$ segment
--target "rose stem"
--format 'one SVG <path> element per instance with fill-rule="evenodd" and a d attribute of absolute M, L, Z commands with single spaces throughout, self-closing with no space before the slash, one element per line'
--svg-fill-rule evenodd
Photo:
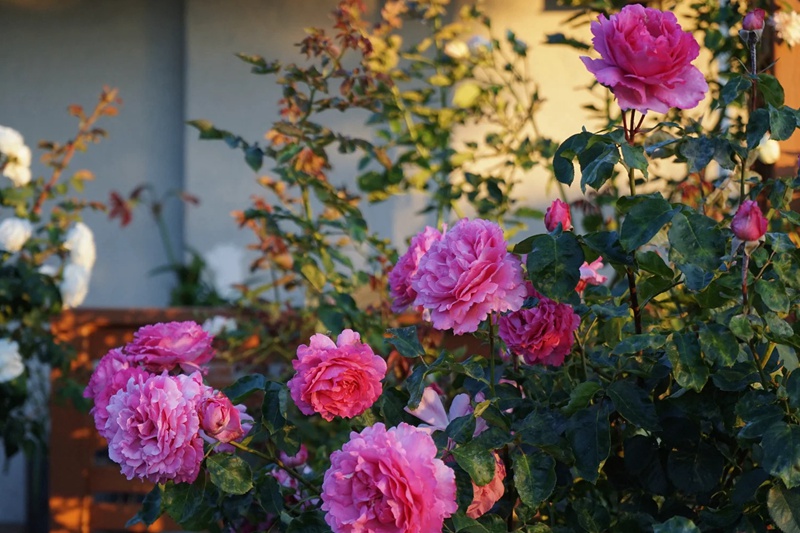
<path fill-rule="evenodd" d="M 642 334 L 642 329 L 641 312 L 638 301 L 638 295 L 636 285 L 635 273 L 629 266 L 626 270 L 629 286 L 630 304 L 633 311 L 635 330 L 636 334 Z M 627 133 L 627 125 L 626 128 L 626 139 L 630 146 L 634 146 L 634 138 L 636 133 L 644 120 L 644 113 L 637 126 L 633 127 L 635 116 L 635 110 L 632 109 L 630 120 L 631 127 L 630 134 Z M 628 170 L 628 174 L 631 196 L 636 196 L 635 177 L 635 169 L 631 166 Z M 626 113 L 623 110 L 623 118 Z"/>
<path fill-rule="evenodd" d="M 235 441 L 231 441 L 228 443 L 236 448 L 271 462 L 273 462 L 280 468 L 307 488 L 311 492 L 318 496 L 321 494 L 319 490 L 308 482 L 308 481 L 276 457 L 271 457 L 257 450 L 248 447 Z"/>
<path fill-rule="evenodd" d="M 742 284 L 743 306 L 743 313 L 746 317 L 749 313 L 747 279 L 747 273 L 749 266 L 749 256 L 747 253 L 746 249 L 743 249 L 742 274 Z"/>

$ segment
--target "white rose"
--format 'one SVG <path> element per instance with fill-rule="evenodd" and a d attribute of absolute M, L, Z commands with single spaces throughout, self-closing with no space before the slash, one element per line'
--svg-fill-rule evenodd
<path fill-rule="evenodd" d="M 492 42 L 487 38 L 483 36 L 479 35 L 475 35 L 469 39 L 467 43 L 470 50 L 474 53 L 491 50 L 492 48 Z"/>
<path fill-rule="evenodd" d="M 784 41 L 790 48 L 800 44 L 800 16 L 797 12 L 791 11 L 792 12 L 779 11 L 772 16 L 770 20 L 771 24 L 775 27 L 778 37 Z"/>
<path fill-rule="evenodd" d="M 458 40 L 454 40 L 447 43 L 444 48 L 444 53 L 451 58 L 456 60 L 468 58 L 470 55 L 470 50 L 468 46 L 465 42 Z"/>
<path fill-rule="evenodd" d="M 217 315 L 204 321 L 202 325 L 202 329 L 210 334 L 215 336 L 220 334 L 225 331 L 232 331 L 237 329 L 237 322 L 232 318 Z"/>
<path fill-rule="evenodd" d="M 70 261 L 75 264 L 84 267 L 88 272 L 93 268 L 96 258 L 96 249 L 93 234 L 89 227 L 82 222 L 78 222 L 67 232 L 64 247 L 70 251 Z"/>
<path fill-rule="evenodd" d="M 16 342 L 6 339 L 0 339 L 0 383 L 10 381 L 18 377 L 24 372 L 25 368 L 22 358 L 19 352 L 19 347 Z"/>
<path fill-rule="evenodd" d="M 78 264 L 69 262 L 65 267 L 63 273 L 63 279 L 60 285 L 60 290 L 63 304 L 66 309 L 78 307 L 84 301 L 88 293 L 91 275 L 89 270 Z"/>
<path fill-rule="evenodd" d="M 765 134 L 758 146 L 758 159 L 763 163 L 768 165 L 776 163 L 780 157 L 781 151 L 778 141 L 768 138 Z"/>
<path fill-rule="evenodd" d="M 15 187 L 20 187 L 28 184 L 31 180 L 31 173 L 30 168 L 14 162 L 7 163 L 3 169 L 3 175 L 7 177 L 11 180 Z"/>
<path fill-rule="evenodd" d="M 30 166 L 31 162 L 31 152 L 28 146 L 25 145 L 23 137 L 14 129 L 0 126 L 0 153 L 4 155 L 5 164 L 3 168 L 3 175 L 9 178 L 17 187 L 25 185 L 30 182 L 31 178 Z"/>
<path fill-rule="evenodd" d="M 1 152 L 10 158 L 16 159 L 19 153 L 22 149 L 27 147 L 21 134 L 17 131 L 8 127 L 0 126 L 0 152 Z"/>
<path fill-rule="evenodd" d="M 15 217 L 10 217 L 0 222 L 0 248 L 9 252 L 15 253 L 20 251 L 27 240 L 31 237 L 33 230 L 32 224 L 28 220 Z"/>

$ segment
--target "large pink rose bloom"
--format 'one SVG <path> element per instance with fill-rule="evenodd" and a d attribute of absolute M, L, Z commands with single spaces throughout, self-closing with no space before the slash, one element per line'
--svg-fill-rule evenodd
<path fill-rule="evenodd" d="M 92 399 L 94 404 L 90 412 L 94 418 L 96 428 L 101 435 L 105 437 L 105 428 L 108 417 L 107 407 L 110 399 L 116 392 L 127 385 L 128 379 L 142 376 L 145 380 L 150 374 L 138 366 L 133 366 L 129 358 L 119 349 L 113 349 L 100 359 L 82 395 L 86 398 Z"/>
<path fill-rule="evenodd" d="M 539 294 L 528 284 L 529 296 L 540 299 L 534 308 L 523 309 L 501 316 L 498 320 L 498 333 L 512 354 L 521 358 L 527 364 L 542 364 L 560 367 L 573 345 L 573 332 L 579 327 L 580 319 L 570 305 L 556 302 Z"/>
<path fill-rule="evenodd" d="M 387 430 L 383 423 L 378 423 L 358 433 L 352 432 L 350 441 L 330 456 L 331 467 L 325 474 L 322 489 L 322 508 L 326 513 L 325 519 L 335 533 L 441 533 L 444 519 L 457 511 L 455 473 L 436 457 L 437 449 L 432 439 L 426 432 L 405 423 Z"/>
<path fill-rule="evenodd" d="M 699 46 L 690 33 L 682 30 L 674 14 L 632 3 L 623 8 L 619 13 L 608 18 L 601 14 L 591 25 L 594 47 L 602 58 L 581 57 L 588 70 L 594 74 L 599 82 L 613 92 L 623 110 L 634 109 L 644 113 L 650 110 L 664 114 L 671 108 L 689 109 L 695 107 L 703 98 L 709 88 L 701 72 L 690 63 L 699 55 Z"/>
<path fill-rule="evenodd" d="M 386 362 L 379 356 L 375 354 L 370 346 L 361 342 L 359 334 L 347 328 L 338 336 L 336 344 L 324 334 L 316 334 L 311 337 L 309 345 L 301 345 L 297 350 L 297 359 L 292 361 L 296 374 L 287 384 L 293 399 L 300 411 L 307 415 L 318 413 L 329 422 L 336 416 L 351 418 L 364 412 L 377 400 L 382 392 L 381 380 L 385 377 L 387 369 Z"/>
<path fill-rule="evenodd" d="M 412 287 L 418 293 L 415 303 L 430 311 L 433 326 L 439 330 L 453 329 L 456 334 L 474 332 L 492 312 L 515 311 L 523 305 L 526 290 L 523 282 L 521 262 L 518 257 L 508 252 L 502 230 L 497 224 L 479 219 L 471 220 L 463 219 L 434 244 L 421 259 L 417 273 L 412 277 Z"/>
<path fill-rule="evenodd" d="M 401 312 L 412 305 L 417 295 L 411 284 L 411 278 L 417 271 L 420 260 L 434 242 L 438 242 L 442 237 L 442 233 L 431 227 L 427 227 L 422 231 L 413 237 L 406 253 L 400 257 L 390 273 L 388 278 L 390 290 L 390 294 L 393 299 L 392 310 L 397 313 Z"/>
<path fill-rule="evenodd" d="M 142 327 L 134 335 L 133 341 L 124 347 L 124 351 L 136 362 L 140 362 L 149 370 L 153 372 L 160 372 L 164 370 L 171 370 L 179 365 L 185 372 L 192 372 L 197 370 L 212 359 L 215 353 L 211 345 L 213 337 L 203 330 L 199 324 L 190 321 L 180 322 L 159 323 Z"/>
<path fill-rule="evenodd" d="M 158 483 L 169 481 L 191 483 L 197 478 L 203 458 L 203 442 L 199 434 L 200 426 L 198 403 L 207 393 L 207 388 L 203 384 L 200 374 L 171 376 L 165 373 L 144 379 L 140 377 L 128 381 L 126 386 L 112 396 L 107 407 L 108 415 L 105 431 L 109 444 L 109 458 L 121 465 L 121 472 L 130 480 L 136 477 Z"/>

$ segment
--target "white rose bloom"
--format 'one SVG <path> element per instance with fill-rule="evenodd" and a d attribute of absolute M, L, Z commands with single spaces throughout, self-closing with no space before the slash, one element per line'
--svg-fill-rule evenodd
<path fill-rule="evenodd" d="M 27 148 L 24 142 L 23 136 L 17 131 L 8 127 L 0 126 L 0 151 L 8 157 L 17 159 L 19 153 L 23 148 Z"/>
<path fill-rule="evenodd" d="M 75 264 L 83 267 L 90 272 L 94 265 L 96 258 L 96 249 L 93 234 L 89 227 L 82 222 L 78 222 L 67 232 L 64 247 L 70 251 L 70 261 Z"/>
<path fill-rule="evenodd" d="M 11 180 L 15 187 L 20 187 L 28 184 L 31 180 L 31 173 L 30 168 L 10 161 L 3 169 L 3 175 L 7 177 Z"/>
<path fill-rule="evenodd" d="M 470 50 L 474 53 L 491 50 L 492 48 L 492 42 L 487 38 L 483 36 L 479 35 L 475 35 L 469 39 L 467 43 Z"/>
<path fill-rule="evenodd" d="M 784 41 L 790 48 L 800 44 L 800 14 L 794 11 L 788 12 L 780 11 L 771 16 L 770 23 L 775 27 L 778 37 Z"/>
<path fill-rule="evenodd" d="M 202 325 L 202 329 L 210 334 L 215 336 L 220 334 L 225 331 L 232 331 L 238 328 L 236 321 L 232 318 L 217 315 L 204 321 Z"/>
<path fill-rule="evenodd" d="M 16 342 L 6 339 L 0 339 L 0 383 L 10 381 L 18 377 L 24 372 L 25 368 L 22 358 L 19 352 L 19 347 Z"/>
<path fill-rule="evenodd" d="M 781 149 L 778 141 L 769 138 L 766 134 L 760 142 L 758 146 L 758 159 L 763 163 L 768 165 L 776 163 L 779 159 L 781 154 Z"/>
<path fill-rule="evenodd" d="M 84 301 L 88 293 L 91 274 L 89 270 L 78 264 L 70 262 L 65 267 L 63 273 L 63 279 L 60 285 L 60 290 L 63 304 L 66 309 L 78 307 Z"/>
<path fill-rule="evenodd" d="M 58 269 L 54 266 L 50 264 L 44 264 L 39 267 L 38 270 L 39 273 L 47 276 L 54 277 L 58 274 Z"/>
<path fill-rule="evenodd" d="M 30 170 L 31 158 L 31 152 L 28 146 L 25 145 L 23 137 L 14 129 L 0 126 L 0 153 L 4 155 L 5 164 L 3 168 L 3 175 L 9 178 L 17 187 L 22 186 L 30 182 L 31 176 Z"/>
<path fill-rule="evenodd" d="M 31 237 L 33 230 L 32 224 L 28 220 L 15 217 L 11 217 L 3 220 L 0 224 L 0 248 L 9 252 L 15 253 L 20 251 L 27 240 Z"/>
<path fill-rule="evenodd" d="M 454 40 L 447 43 L 444 48 L 444 53 L 451 58 L 456 60 L 469 58 L 470 54 L 470 50 L 468 46 L 465 42 L 458 40 Z"/>

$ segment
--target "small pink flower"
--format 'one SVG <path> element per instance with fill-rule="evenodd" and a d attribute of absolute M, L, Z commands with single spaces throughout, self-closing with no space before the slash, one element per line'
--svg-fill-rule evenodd
<path fill-rule="evenodd" d="M 466 513 L 469 518 L 477 519 L 491 509 L 498 500 L 504 495 L 505 489 L 503 482 L 506 476 L 506 469 L 504 464 L 498 453 L 494 451 L 495 463 L 495 473 L 493 478 L 487 485 L 481 486 L 473 484 L 473 499 L 468 508 Z"/>
<path fill-rule="evenodd" d="M 731 228 L 736 237 L 742 241 L 758 241 L 763 237 L 767 229 L 768 223 L 757 203 L 751 200 L 745 200 L 740 205 L 735 215 L 731 224 Z"/>
<path fill-rule="evenodd" d="M 335 533 L 397 533 L 401 532 L 438 533 L 442 530 L 444 519 L 457 512 L 455 474 L 442 460 L 436 458 L 437 448 L 432 438 L 426 432 L 405 423 L 387 430 L 383 423 L 378 423 L 358 433 L 351 433 L 349 442 L 330 456 L 331 466 L 325 474 L 322 489 L 322 508 L 326 513 L 325 520 Z"/>
<path fill-rule="evenodd" d="M 554 231 L 560 222 L 563 231 L 570 231 L 572 228 L 571 216 L 570 209 L 568 204 L 559 199 L 556 199 L 547 210 L 544 219 L 545 225 L 548 232 Z"/>
<path fill-rule="evenodd" d="M 423 231 L 414 236 L 406 253 L 400 257 L 388 276 L 391 297 L 393 298 L 392 311 L 398 313 L 404 310 L 413 303 L 417 295 L 411 284 L 411 278 L 417 271 L 420 260 L 434 242 L 438 242 L 442 237 L 442 233 L 431 227 L 426 227 Z"/>
<path fill-rule="evenodd" d="M 672 12 L 643 7 L 638 4 L 628 4 L 620 12 L 608 18 L 601 14 L 596 21 L 591 23 L 594 47 L 600 55 L 600 59 L 581 58 L 588 70 L 595 75 L 599 83 L 609 88 L 615 96 L 623 110 L 634 109 L 644 113 L 650 110 L 664 114 L 671 108 L 689 109 L 695 107 L 703 98 L 708 89 L 704 76 L 691 62 L 699 55 L 699 46 L 691 34 L 682 30 Z"/>
<path fill-rule="evenodd" d="M 588 285 L 601 285 L 607 281 L 607 276 L 601 275 L 598 271 L 604 267 L 602 260 L 602 257 L 599 257 L 590 264 L 585 261 L 580 268 L 580 279 L 576 287 L 576 291 L 581 294 Z"/>
<path fill-rule="evenodd" d="M 328 422 L 337 416 L 349 418 L 359 415 L 372 406 L 382 392 L 381 380 L 385 377 L 387 369 L 385 361 L 379 356 L 375 354 L 370 346 L 361 342 L 359 334 L 347 328 L 338 336 L 336 345 L 328 336 L 317 334 L 311 337 L 309 345 L 301 345 L 297 350 L 297 358 L 292 363 L 297 373 L 287 384 L 293 399 L 300 411 L 307 415 L 318 413 Z"/>
<path fill-rule="evenodd" d="M 142 377 L 145 379 L 151 375 L 139 366 L 134 366 L 128 357 L 119 349 L 112 349 L 99 361 L 82 396 L 92 399 L 94 404 L 90 412 L 94 418 L 96 428 L 103 437 L 108 416 L 107 407 L 110 399 L 117 391 L 126 386 L 130 378 Z"/>
<path fill-rule="evenodd" d="M 297 454 L 290 456 L 284 452 L 280 450 L 279 457 L 284 464 L 289 467 L 295 467 L 300 466 L 306 463 L 308 459 L 308 450 L 305 444 L 301 444 L 300 448 Z"/>
<path fill-rule="evenodd" d="M 412 278 L 412 287 L 417 293 L 415 304 L 429 310 L 434 328 L 442 330 L 453 329 L 456 334 L 474 332 L 491 313 L 518 310 L 524 302 L 525 289 L 522 277 L 522 267 L 518 257 L 508 252 L 502 229 L 495 223 L 479 219 L 472 220 L 462 219 L 438 241 L 433 243 L 427 253 L 421 258 L 417 272 Z"/>
<path fill-rule="evenodd" d="M 108 415 L 105 431 L 109 444 L 109 458 L 121 465 L 121 472 L 130 480 L 136 477 L 158 483 L 169 481 L 191 483 L 197 478 L 203 458 L 203 442 L 200 436 L 200 422 L 198 414 L 198 405 L 208 389 L 202 382 L 200 374 L 170 376 L 165 371 L 162 375 L 129 379 L 125 387 L 112 396 L 107 407 Z"/>
<path fill-rule="evenodd" d="M 539 294 L 529 285 L 528 296 L 540 299 L 535 307 L 521 310 L 501 316 L 498 321 L 498 333 L 512 354 L 521 358 L 527 364 L 542 364 L 554 366 L 560 366 L 571 350 L 574 342 L 573 334 L 580 324 L 580 318 L 570 305 L 556 302 Z"/>
<path fill-rule="evenodd" d="M 743 20 L 743 30 L 755 31 L 764 29 L 765 15 L 765 10 L 757 8 L 747 13 Z"/>
<path fill-rule="evenodd" d="M 179 365 L 185 372 L 192 372 L 199 369 L 213 358 L 215 352 L 211 345 L 213 337 L 203 330 L 199 324 L 189 321 L 184 322 L 170 322 L 144 326 L 135 333 L 133 341 L 125 346 L 124 351 L 136 362 L 142 363 L 150 372 L 160 372 L 164 370 L 171 370 Z"/>
<path fill-rule="evenodd" d="M 427 386 L 424 391 L 419 405 L 414 410 L 404 407 L 405 411 L 426 423 L 417 427 L 431 434 L 435 431 L 445 431 L 450 423 L 457 418 L 473 413 L 471 402 L 469 395 L 464 393 L 455 396 L 452 401 L 448 412 L 446 412 L 437 388 L 433 386 Z M 473 435 L 475 436 L 485 431 L 488 427 L 485 420 L 479 417 L 476 420 L 476 427 Z"/>
<path fill-rule="evenodd" d="M 239 411 L 232 403 L 229 398 L 221 392 L 216 393 L 203 399 L 199 406 L 201 419 L 201 427 L 205 434 L 214 439 L 220 442 L 225 443 L 241 438 L 244 434 Z"/>

